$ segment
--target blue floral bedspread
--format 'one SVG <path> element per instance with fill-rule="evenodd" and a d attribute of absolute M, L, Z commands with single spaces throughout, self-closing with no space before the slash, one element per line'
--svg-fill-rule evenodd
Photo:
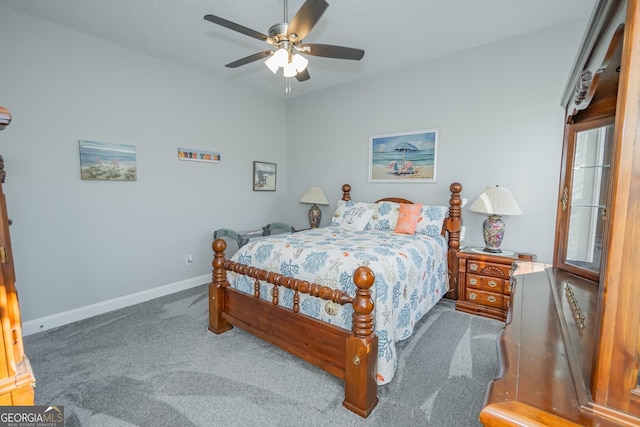
<path fill-rule="evenodd" d="M 444 296 L 448 289 L 447 256 L 447 246 L 445 238 L 441 236 L 435 238 L 424 235 L 412 235 L 396 234 L 390 231 L 352 231 L 337 227 L 326 227 L 294 233 L 281 234 L 251 242 L 241 248 L 231 259 L 236 262 L 342 290 L 353 296 L 356 289 L 352 279 L 355 268 L 364 265 L 370 267 L 375 275 L 375 285 L 371 288 L 374 300 L 375 331 L 379 339 L 377 383 L 382 384 L 388 383 L 394 376 L 397 366 L 396 343 L 410 336 L 416 323 Z M 344 306 L 305 295 L 300 296 L 300 312 L 329 323 L 350 330 L 353 310 L 351 305 Z M 246 293 L 253 294 L 253 279 L 228 271 L 228 280 L 232 286 Z M 280 287 L 280 305 L 292 308 L 293 291 Z M 270 299 L 271 284 L 261 283 L 261 297 Z"/>

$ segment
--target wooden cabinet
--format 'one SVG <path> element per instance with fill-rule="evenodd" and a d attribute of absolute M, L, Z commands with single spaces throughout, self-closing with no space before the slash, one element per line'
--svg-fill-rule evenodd
<path fill-rule="evenodd" d="M 595 6 L 563 99 L 566 112 L 562 165 L 558 198 L 554 265 L 545 272 L 513 277 L 512 302 L 506 326 L 499 338 L 501 376 L 490 384 L 480 419 L 486 426 L 526 425 L 640 426 L 640 287 L 637 280 L 640 255 L 640 134 L 638 130 L 640 93 L 640 0 L 599 0 Z"/>
<path fill-rule="evenodd" d="M 512 263 L 519 258 L 516 253 L 508 256 L 502 256 L 469 249 L 458 252 L 458 299 L 455 304 L 457 310 L 505 321 L 510 303 L 511 287 L 510 282 Z"/>
<path fill-rule="evenodd" d="M 25 406 L 34 404 L 34 393 L 35 381 L 29 361 L 24 352 L 21 329 L 21 320 L 17 292 L 15 286 L 15 276 L 11 243 L 9 229 L 10 221 L 7 214 L 6 200 L 3 192 L 2 185 L 5 181 L 4 160 L 0 154 L 0 406 Z M 11 115 L 6 108 L 0 106 L 0 131 L 11 122 Z"/>
<path fill-rule="evenodd" d="M 9 230 L 9 220 L 7 214 L 6 200 L 0 184 L 0 325 L 0 406 L 22 406 L 34 404 L 34 395 L 35 379 L 28 360 L 24 353 L 22 338 L 20 312 L 17 293 L 15 286 L 15 277 Z"/>

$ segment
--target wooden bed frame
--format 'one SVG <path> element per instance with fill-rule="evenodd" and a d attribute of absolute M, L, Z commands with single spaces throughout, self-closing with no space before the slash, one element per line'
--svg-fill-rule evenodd
<path fill-rule="evenodd" d="M 374 332 L 374 304 L 370 290 L 375 280 L 374 274 L 366 265 L 356 269 L 353 276 L 357 291 L 354 296 L 328 287 L 226 260 L 223 254 L 227 243 L 222 239 L 216 239 L 212 245 L 214 252 L 212 281 L 209 287 L 209 329 L 218 335 L 236 326 L 305 360 L 344 380 L 345 388 L 344 406 L 362 417 L 367 417 L 378 403 L 376 375 L 378 349 L 378 338 Z M 461 184 L 455 183 L 450 185 L 449 215 L 445 220 L 443 231 L 448 240 L 449 298 L 455 298 L 457 286 L 455 276 L 457 259 L 456 254 L 460 244 L 461 214 Z M 299 293 L 344 305 L 353 304 L 352 330 L 346 330 L 299 313 Z M 249 295 L 231 288 L 227 279 L 227 270 L 255 278 L 254 295 Z M 293 309 L 288 309 L 279 305 L 279 286 L 294 290 Z M 271 304 L 260 297 L 260 281 L 274 284 Z M 351 185 L 346 184 L 342 186 L 343 200 L 350 200 Z M 388 198 L 383 200 L 411 203 L 406 199 Z"/>

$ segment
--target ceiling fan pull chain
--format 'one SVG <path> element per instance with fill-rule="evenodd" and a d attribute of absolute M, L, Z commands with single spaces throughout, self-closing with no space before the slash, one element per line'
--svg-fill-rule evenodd
<path fill-rule="evenodd" d="M 291 79 L 290 77 L 286 77 L 285 80 L 285 93 L 291 93 L 292 90 L 291 85 Z"/>

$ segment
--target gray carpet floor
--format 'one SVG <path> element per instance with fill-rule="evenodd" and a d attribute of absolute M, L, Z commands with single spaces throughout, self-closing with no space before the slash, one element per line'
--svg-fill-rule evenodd
<path fill-rule="evenodd" d="M 480 425 L 478 418 L 488 382 L 498 375 L 496 336 L 504 324 L 496 321 L 455 311 L 453 302 L 442 300 L 416 326 L 413 336 L 399 344 L 399 369 L 392 382 L 379 388 L 380 402 L 368 418 L 363 419 L 342 407 L 343 385 L 342 381 L 303 361 L 236 328 L 219 336 L 207 331 L 207 286 L 202 286 L 26 337 L 25 348 L 36 377 L 36 405 L 64 405 L 66 426 L 181 426 L 469 426 Z"/>

